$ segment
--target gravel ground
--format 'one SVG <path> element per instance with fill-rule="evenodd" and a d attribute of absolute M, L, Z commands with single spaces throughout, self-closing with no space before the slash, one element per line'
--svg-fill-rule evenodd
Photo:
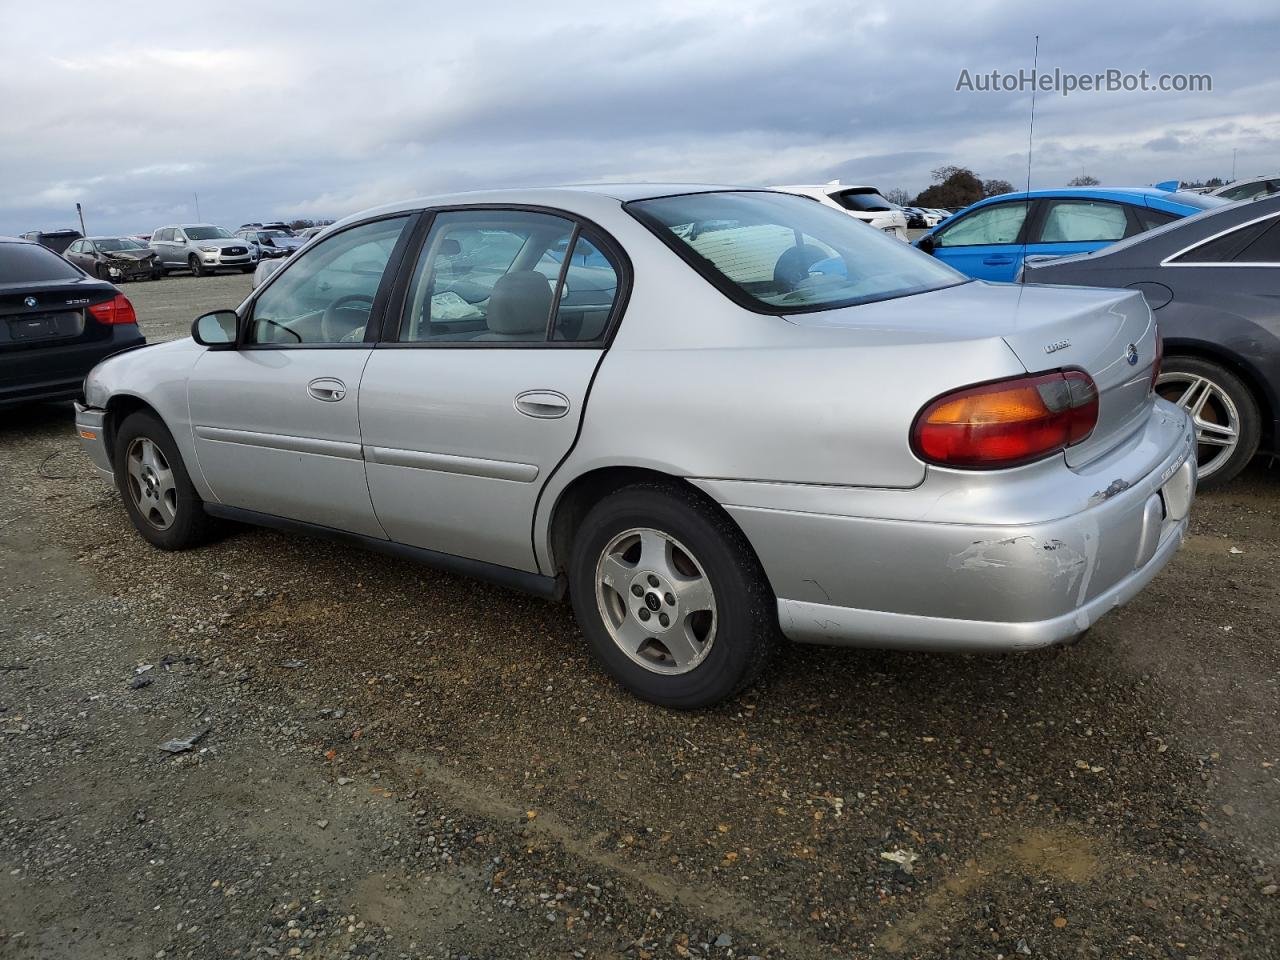
<path fill-rule="evenodd" d="M 0 958 L 255 957 L 798 957 L 1280 957 L 1280 646 L 1280 473 L 1255 467 L 1227 491 L 1200 499 L 1189 544 L 1149 589 L 1071 648 L 1004 657 L 958 657 L 787 647 L 755 689 L 716 710 L 680 715 L 641 704 L 616 688 L 589 659 L 568 608 L 334 544 L 238 527 L 201 551 L 163 555 L 134 536 L 119 502 L 78 450 L 67 408 L 49 405 L 6 414 L 0 428 L 0 734 Z M 249 278 L 236 276 L 127 286 L 153 340 L 181 334 L 196 312 L 239 302 Z M 195 735 L 192 749 L 171 755 L 158 745 Z"/>

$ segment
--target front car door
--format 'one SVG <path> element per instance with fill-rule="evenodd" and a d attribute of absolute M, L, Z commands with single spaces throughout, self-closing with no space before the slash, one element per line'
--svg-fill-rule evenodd
<path fill-rule="evenodd" d="M 77 240 L 68 247 L 64 254 L 67 259 L 86 272 L 92 275 L 96 275 L 95 266 L 92 254 L 92 244 L 86 240 Z"/>
<path fill-rule="evenodd" d="M 932 252 L 934 256 L 968 276 L 978 279 L 1011 282 L 1020 268 L 1032 204 L 1030 200 L 1010 200 L 982 207 L 968 214 L 953 218 L 931 235 L 934 246 Z"/>
<path fill-rule="evenodd" d="M 248 307 L 235 349 L 210 349 L 201 356 L 191 374 L 188 391 L 198 465 L 215 496 L 224 505 L 375 537 L 385 537 L 371 505 L 362 458 L 358 404 L 359 382 L 375 342 L 391 284 L 417 215 L 401 214 L 348 227 L 330 236 L 273 276 Z"/>
<path fill-rule="evenodd" d="M 625 259 L 609 239 L 557 212 L 471 208 L 437 213 L 406 281 L 399 325 L 374 352 L 360 386 L 360 414 L 369 488 L 378 518 L 391 540 L 519 570 L 537 571 L 530 535 L 537 498 L 551 472 L 573 445 L 590 383 L 621 310 L 626 283 Z"/>

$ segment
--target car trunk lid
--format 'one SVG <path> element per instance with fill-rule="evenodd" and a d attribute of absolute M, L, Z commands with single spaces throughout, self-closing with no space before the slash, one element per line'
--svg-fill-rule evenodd
<path fill-rule="evenodd" d="M 110 332 L 87 314 L 87 307 L 111 300 L 115 295 L 114 288 L 104 284 L 86 284 L 80 280 L 74 280 L 0 285 L 0 351 L 7 352 L 104 339 Z"/>

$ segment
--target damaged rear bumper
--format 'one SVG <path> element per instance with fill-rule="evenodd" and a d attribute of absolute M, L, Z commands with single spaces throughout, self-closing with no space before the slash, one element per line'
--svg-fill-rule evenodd
<path fill-rule="evenodd" d="M 794 641 L 871 647 L 947 650 L 957 652 L 1024 650 L 1074 639 L 1110 610 L 1132 599 L 1174 556 L 1186 533 L 1195 484 L 1194 441 L 1188 418 L 1182 411 L 1157 400 L 1144 427 L 1110 453 L 1084 468 L 1070 469 L 1059 459 L 1008 472 L 1003 477 L 937 471 L 914 491 L 779 491 L 782 486 L 707 482 L 704 487 L 724 505 L 754 545 L 777 596 L 781 630 Z M 721 497 L 746 494 L 745 486 L 775 487 L 756 499 L 771 505 L 743 505 Z M 808 512 L 802 497 L 827 510 L 842 503 L 850 513 Z M 870 515 L 879 501 L 883 515 Z"/>

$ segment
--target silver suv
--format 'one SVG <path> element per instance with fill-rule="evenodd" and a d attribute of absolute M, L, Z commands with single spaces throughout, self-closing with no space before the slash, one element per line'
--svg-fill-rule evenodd
<path fill-rule="evenodd" d="M 238 269 L 244 272 L 252 272 L 257 265 L 258 252 L 255 246 L 220 227 L 208 224 L 183 224 L 162 227 L 155 230 L 150 238 L 150 248 L 156 252 L 159 265 L 165 271 L 187 269 L 195 276 L 203 276 L 220 269 Z"/>

